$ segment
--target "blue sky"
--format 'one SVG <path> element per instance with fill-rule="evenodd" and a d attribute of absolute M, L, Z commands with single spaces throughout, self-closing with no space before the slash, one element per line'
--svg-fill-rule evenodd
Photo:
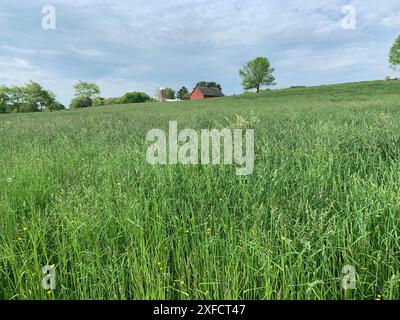
<path fill-rule="evenodd" d="M 389 68 L 387 54 L 394 40 L 400 33 L 400 1 L 386 0 L 375 1 L 371 0 L 348 1 L 336 0 L 193 0 L 91 0 L 17 1 L 1 0 L 0 8 L 0 84 L 21 84 L 31 79 L 38 82 L 55 93 L 60 101 L 68 105 L 73 95 L 72 85 L 79 80 L 99 83 L 103 97 L 119 96 L 129 91 L 144 91 L 152 96 L 160 85 L 177 89 L 184 85 L 191 89 L 198 80 L 220 81 L 226 94 L 242 93 L 238 69 L 249 60 L 257 56 L 268 56 L 275 70 L 278 87 L 285 87 L 293 85 L 313 85 L 379 79 L 397 74 Z M 57 23 L 56 30 L 43 30 L 41 22 L 43 16 L 41 11 L 44 5 L 55 6 Z M 351 4 L 357 11 L 356 29 L 345 30 L 342 26 L 343 13 L 342 7 Z"/>

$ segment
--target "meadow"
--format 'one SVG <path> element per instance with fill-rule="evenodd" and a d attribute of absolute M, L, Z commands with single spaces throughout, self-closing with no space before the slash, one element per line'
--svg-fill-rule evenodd
<path fill-rule="evenodd" d="M 400 81 L 371 82 L 269 91 L 210 100 L 160 104 L 156 103 L 101 107 L 70 111 L 0 115 L 0 299 L 319 299 L 400 299 Z M 255 168 L 252 176 L 236 176 L 234 166 L 150 166 L 146 161 L 146 133 L 153 128 L 168 130 L 168 122 L 177 120 L 179 128 L 208 129 L 230 127 L 255 129 Z M 46 265 L 54 265 L 58 287 L 54 290 L 43 290 L 41 268 Z M 357 274 L 355 291 L 341 288 L 342 270 L 345 265 L 353 266 Z"/>

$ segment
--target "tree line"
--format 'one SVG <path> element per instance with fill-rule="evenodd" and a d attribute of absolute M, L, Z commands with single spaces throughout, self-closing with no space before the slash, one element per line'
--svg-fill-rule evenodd
<path fill-rule="evenodd" d="M 74 97 L 69 106 L 73 109 L 92 107 L 95 107 L 105 105 L 125 104 L 151 102 L 155 100 L 145 93 L 141 92 L 129 92 L 120 97 L 112 98 L 104 98 L 100 96 L 100 89 L 98 85 L 94 83 L 89 83 L 80 81 L 74 85 L 75 92 Z"/>
<path fill-rule="evenodd" d="M 49 90 L 44 89 L 41 85 L 31 80 L 30 82 L 22 86 L 0 86 L 0 113 L 21 112 L 31 112 L 52 111 L 64 109 L 66 107 L 56 100 L 54 93 Z"/>
<path fill-rule="evenodd" d="M 44 89 L 41 85 L 33 81 L 29 81 L 28 83 L 22 86 L 0 86 L 0 113 L 8 113 L 37 112 L 63 110 L 67 108 L 57 100 L 55 94 L 49 90 Z M 120 97 L 112 98 L 104 98 L 100 97 L 100 89 L 97 84 L 80 81 L 74 85 L 75 93 L 70 105 L 70 109 L 75 109 L 100 106 L 105 105 L 124 104 L 150 102 L 155 100 L 145 93 L 141 92 L 129 92 Z"/>

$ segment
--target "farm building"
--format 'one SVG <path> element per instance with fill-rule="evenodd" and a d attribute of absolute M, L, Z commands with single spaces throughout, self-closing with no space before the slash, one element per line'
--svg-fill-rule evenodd
<path fill-rule="evenodd" d="M 224 95 L 220 89 L 212 87 L 204 87 L 196 86 L 196 87 L 191 94 L 190 99 L 193 100 L 199 100 L 203 99 L 214 98 L 223 97 Z"/>

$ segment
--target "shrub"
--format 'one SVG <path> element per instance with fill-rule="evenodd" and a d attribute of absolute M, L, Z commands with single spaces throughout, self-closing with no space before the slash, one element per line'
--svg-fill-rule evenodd
<path fill-rule="evenodd" d="M 306 88 L 306 86 L 293 86 L 289 87 L 289 89 L 299 89 Z"/>
<path fill-rule="evenodd" d="M 65 106 L 59 102 L 56 101 L 54 102 L 48 107 L 45 109 L 51 112 L 59 110 L 65 110 Z"/>
<path fill-rule="evenodd" d="M 92 99 L 88 97 L 75 97 L 71 102 L 70 107 L 74 109 L 84 108 L 91 107 L 92 105 Z"/>
<path fill-rule="evenodd" d="M 4 102 L 0 100 L 0 113 L 4 113 L 8 112 L 8 110 L 7 106 Z"/>
<path fill-rule="evenodd" d="M 121 98 L 108 98 L 104 100 L 104 105 L 112 105 L 121 104 Z"/>
<path fill-rule="evenodd" d="M 6 87 L 0 87 L 0 113 L 5 113 L 9 111 L 8 109 L 7 102 L 8 102 L 7 89 Z"/>
<path fill-rule="evenodd" d="M 131 92 L 127 93 L 122 97 L 120 102 L 123 104 L 136 103 L 143 103 L 151 100 L 150 95 L 149 97 L 146 93 L 138 92 Z"/>
<path fill-rule="evenodd" d="M 93 99 L 92 105 L 93 107 L 102 106 L 105 104 L 105 99 L 101 97 L 95 97 L 97 98 Z"/>

